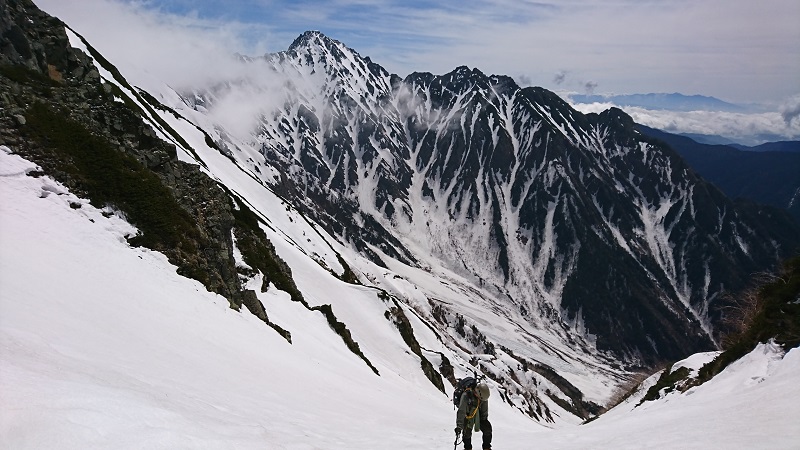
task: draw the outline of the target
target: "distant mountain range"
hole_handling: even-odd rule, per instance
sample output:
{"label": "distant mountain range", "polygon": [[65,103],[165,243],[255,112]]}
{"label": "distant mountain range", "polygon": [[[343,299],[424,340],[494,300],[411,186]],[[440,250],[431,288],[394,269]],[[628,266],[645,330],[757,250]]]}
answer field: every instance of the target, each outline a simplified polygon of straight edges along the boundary
{"label": "distant mountain range", "polygon": [[599,95],[570,94],[569,96],[574,103],[612,103],[619,106],[632,106],[655,110],[688,111],[714,111],[737,112],[746,112],[751,109],[746,106],[729,103],[714,97],[699,95],[686,95],[678,93],[649,93],[645,94]]}
{"label": "distant mountain range", "polygon": [[689,133],[673,133],[677,135],[687,137],[701,144],[730,146],[740,150],[760,152],[766,151],[785,152],[800,152],[800,141],[787,141],[784,137],[773,134],[760,134],[748,137],[750,138],[743,142],[749,142],[753,140],[764,142],[763,144],[751,145],[747,145],[727,137],[716,135]]}
{"label": "distant mountain range", "polygon": [[731,144],[731,146],[741,150],[761,152],[800,152],[800,141],[778,141],[776,142],[769,142],[759,145],[750,147],[739,144]]}

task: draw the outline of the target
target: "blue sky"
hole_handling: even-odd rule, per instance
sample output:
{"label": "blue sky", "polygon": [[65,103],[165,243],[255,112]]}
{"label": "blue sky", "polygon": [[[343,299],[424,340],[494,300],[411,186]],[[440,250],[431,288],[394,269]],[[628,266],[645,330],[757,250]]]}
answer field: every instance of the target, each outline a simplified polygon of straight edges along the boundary
{"label": "blue sky", "polygon": [[109,15],[145,18],[152,24],[182,30],[192,39],[206,38],[235,51],[249,55],[286,49],[293,39],[306,30],[318,29],[401,76],[417,70],[443,74],[462,64],[487,72],[510,75],[523,84],[529,83],[556,90],[620,93],[671,92],[709,95],[733,102],[770,102],[776,105],[800,93],[800,0],[570,0],[535,2],[523,0],[449,0],[433,2],[386,0],[336,0],[326,1],[294,0],[134,0],[38,0],[38,5],[86,31],[113,20]]}

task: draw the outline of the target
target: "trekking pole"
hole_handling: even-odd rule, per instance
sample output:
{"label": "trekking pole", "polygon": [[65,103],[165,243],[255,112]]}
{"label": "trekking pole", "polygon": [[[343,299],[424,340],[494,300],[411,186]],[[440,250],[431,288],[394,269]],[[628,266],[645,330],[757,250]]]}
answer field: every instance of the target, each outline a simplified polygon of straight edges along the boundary
{"label": "trekking pole", "polygon": [[462,442],[459,442],[460,434],[460,433],[458,430],[456,433],[456,437],[454,443],[454,450],[457,450],[457,446]]}

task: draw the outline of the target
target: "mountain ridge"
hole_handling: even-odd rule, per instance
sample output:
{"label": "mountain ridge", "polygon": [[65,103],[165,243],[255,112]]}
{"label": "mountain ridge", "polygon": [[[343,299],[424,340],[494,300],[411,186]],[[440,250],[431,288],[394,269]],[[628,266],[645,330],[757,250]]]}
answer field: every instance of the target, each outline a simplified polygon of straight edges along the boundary
{"label": "mountain ridge", "polygon": [[[549,182],[572,188],[587,181],[588,155],[610,162],[624,159],[624,152],[609,152],[603,141],[623,138],[631,146],[638,146],[631,119],[618,110],[596,116],[579,114],[553,94],[537,88],[520,89],[510,78],[484,75],[480,70],[461,66],[442,76],[413,72],[400,83],[383,69],[367,70],[368,62],[342,44],[316,32],[302,35],[292,44],[292,70],[302,75],[315,74],[314,82],[300,87],[301,96],[285,99],[290,108],[278,111],[280,127],[263,120],[266,132],[259,139],[263,155],[283,166],[281,173],[290,173],[303,166],[301,180],[282,179],[281,186],[299,185],[306,194],[322,186],[306,209],[313,214],[314,206],[329,204],[328,216],[337,218],[337,223],[326,223],[330,230],[349,229],[348,236],[366,233],[366,240],[391,256],[407,262],[417,261],[405,249],[422,243],[454,268],[515,298],[522,292],[538,292],[538,299],[512,300],[523,311],[544,309],[561,316],[560,296],[577,258],[562,246],[570,225],[559,236],[558,262],[540,251],[538,275],[521,277],[525,263],[511,264],[520,257],[519,238],[550,248],[554,241],[546,241],[547,228],[537,237],[530,235],[531,220],[519,222],[520,198],[532,193],[515,170],[522,168],[537,174],[549,173]],[[682,276],[667,242],[667,227],[660,230],[659,195],[646,183],[629,217],[656,232],[636,245],[652,255],[643,265],[647,277],[661,278],[658,296],[675,296],[684,281],[670,280]],[[584,200],[566,207],[577,216],[593,207],[602,214],[590,220],[608,228],[606,242],[636,241],[635,233],[619,239],[620,228],[631,234],[635,228],[604,219],[602,210],[612,206],[599,204]],[[555,142],[554,160],[540,159],[538,169],[523,159],[544,157],[531,150],[546,142]],[[430,236],[428,244],[419,241],[402,244],[393,237],[392,227],[417,236]],[[491,257],[487,263],[470,261],[456,249],[476,247]],[[700,305],[695,315],[704,334],[711,337],[710,325],[703,323],[711,305]],[[359,238],[348,241],[380,262],[381,257]],[[600,187],[628,168],[610,165]],[[553,221],[541,213],[549,204],[540,200],[537,212],[528,207],[527,216]],[[361,224],[340,216],[343,200],[352,208],[347,215],[360,216]],[[516,289],[513,278],[534,280],[537,287]],[[576,319],[582,302],[574,302],[566,316]],[[688,300],[693,295],[686,291],[678,295],[685,306],[699,300]],[[726,251],[730,256],[742,246],[731,240]],[[661,176],[669,176],[673,169],[685,172],[687,167],[666,167]],[[325,189],[336,191],[336,204],[329,203]],[[420,228],[414,217],[427,216],[429,224]],[[320,48],[334,49],[342,55],[321,55]],[[617,180],[634,192],[639,189],[629,181]],[[541,136],[523,135],[525,129],[537,129]],[[708,190],[714,202],[724,202],[721,197]],[[290,141],[294,150],[273,143]],[[474,235],[477,216],[483,231]],[[684,197],[682,209],[692,205],[689,197]],[[316,97],[302,93],[321,88]],[[641,181],[651,177],[642,166]],[[519,251],[508,255],[515,240]],[[557,188],[548,202],[559,197]],[[450,220],[463,224],[453,229]],[[496,265],[500,272],[484,269]],[[609,192],[598,198],[614,198]],[[552,188],[542,185],[540,193]],[[464,231],[472,236],[463,241]],[[504,218],[503,211],[514,213]]]}

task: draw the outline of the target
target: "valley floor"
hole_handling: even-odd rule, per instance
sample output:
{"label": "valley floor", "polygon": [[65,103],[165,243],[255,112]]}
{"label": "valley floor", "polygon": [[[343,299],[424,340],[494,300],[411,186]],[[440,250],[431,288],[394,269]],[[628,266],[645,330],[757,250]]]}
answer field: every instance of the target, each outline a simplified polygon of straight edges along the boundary
{"label": "valley floor", "polygon": [[[292,345],[249,313],[230,310],[225,299],[207,292],[199,283],[180,277],[161,254],[128,247],[124,236],[135,231],[115,214],[109,217],[46,177],[35,178],[25,175],[34,166],[0,146],[0,382],[0,448],[11,449],[396,449],[452,449],[454,413],[448,398],[433,388],[417,368],[399,361],[391,367],[378,362],[379,377],[343,346],[321,315],[313,314],[274,289],[265,295],[271,320],[293,331]],[[767,344],[735,364],[710,384],[634,409],[624,406],[589,424],[550,429],[529,420],[494,397],[491,412],[497,449],[800,448],[800,383],[800,351],[794,349],[784,357]]]}

